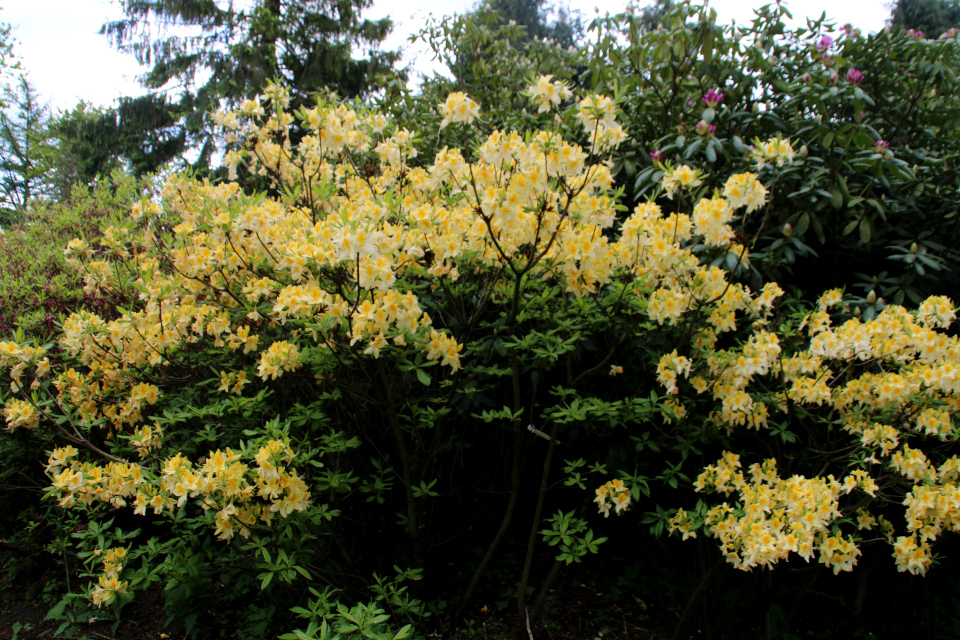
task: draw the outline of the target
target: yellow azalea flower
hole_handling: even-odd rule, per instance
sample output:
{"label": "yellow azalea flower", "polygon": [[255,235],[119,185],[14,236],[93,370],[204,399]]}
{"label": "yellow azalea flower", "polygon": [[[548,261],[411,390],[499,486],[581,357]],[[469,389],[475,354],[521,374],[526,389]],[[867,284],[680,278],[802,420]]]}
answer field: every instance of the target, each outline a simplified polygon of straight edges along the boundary
{"label": "yellow azalea flower", "polygon": [[479,105],[462,92],[455,92],[448,95],[447,99],[438,106],[443,117],[440,128],[445,128],[448,124],[461,122],[467,124],[471,124],[479,115]]}

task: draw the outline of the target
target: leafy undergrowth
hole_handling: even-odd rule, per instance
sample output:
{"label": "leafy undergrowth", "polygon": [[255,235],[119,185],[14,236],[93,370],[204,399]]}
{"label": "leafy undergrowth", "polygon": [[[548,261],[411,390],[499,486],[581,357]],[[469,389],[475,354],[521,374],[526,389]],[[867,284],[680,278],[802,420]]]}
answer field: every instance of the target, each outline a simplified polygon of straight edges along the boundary
{"label": "leafy undergrowth", "polygon": [[[514,638],[519,628],[524,637],[540,640],[651,640],[670,637],[676,612],[651,606],[629,594],[612,595],[600,579],[561,584],[555,592],[548,615],[526,633],[516,616],[510,601],[481,605],[474,618],[467,621],[458,633],[427,636],[455,640]],[[49,618],[48,613],[57,600],[56,580],[39,568],[11,579],[8,563],[4,562],[0,571],[0,581],[4,586],[0,608],[0,640],[87,638],[91,640],[171,640],[191,637],[179,620],[166,624],[169,617],[163,606],[164,600],[162,588],[157,586],[138,594],[136,600],[123,608],[118,621],[92,609],[85,620],[75,619],[66,627],[64,616]],[[198,620],[198,638],[233,638],[230,620]]]}
{"label": "leafy undergrowth", "polygon": [[[139,595],[136,603],[124,608],[119,622],[111,618],[97,617],[95,612],[84,620],[77,620],[72,623],[61,618],[53,619],[46,617],[52,606],[41,598],[32,598],[30,587],[5,594],[4,604],[0,608],[0,640],[18,640],[76,638],[119,640],[136,640],[179,639],[187,637],[182,625],[174,621],[165,626],[168,616],[163,607],[163,597],[159,588],[152,589]],[[69,628],[60,629],[67,622]]]}

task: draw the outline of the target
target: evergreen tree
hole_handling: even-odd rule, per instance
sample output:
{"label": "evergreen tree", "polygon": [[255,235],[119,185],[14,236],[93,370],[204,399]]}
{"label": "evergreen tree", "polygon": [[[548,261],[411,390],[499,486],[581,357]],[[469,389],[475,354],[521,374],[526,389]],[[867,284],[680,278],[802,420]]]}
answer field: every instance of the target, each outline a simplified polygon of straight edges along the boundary
{"label": "evergreen tree", "polygon": [[672,0],[657,0],[640,10],[640,24],[642,29],[647,32],[655,30],[660,24],[665,16],[671,12],[677,6]]}
{"label": "evergreen tree", "polygon": [[73,186],[78,183],[90,184],[100,175],[106,176],[113,170],[121,167],[121,159],[117,151],[118,132],[113,111],[81,102],[71,110],[60,113],[50,124],[51,133],[57,140],[57,153],[54,160],[55,168],[53,186],[58,201],[66,201]]}
{"label": "evergreen tree", "polygon": [[[185,143],[201,146],[199,165],[206,165],[214,148],[209,141],[206,113],[256,95],[271,78],[291,88],[294,105],[305,102],[310,93],[327,88],[347,97],[361,96],[371,89],[378,75],[391,69],[400,55],[379,50],[379,45],[393,26],[389,18],[374,21],[361,19],[359,13],[370,6],[373,0],[255,0],[242,10],[229,0],[120,0],[127,18],[105,24],[102,30],[120,50],[132,53],[141,64],[151,67],[141,80],[147,89],[179,91],[179,102],[166,105],[189,135]],[[140,118],[160,120],[156,126],[167,134],[158,135],[155,152],[161,156],[177,143],[157,107],[164,108],[162,99],[154,97],[153,102],[128,101],[121,108],[121,118],[134,119],[133,109],[146,109]],[[356,60],[352,54],[359,47],[367,56]]]}
{"label": "evergreen tree", "polygon": [[896,0],[892,7],[892,14],[889,22],[891,26],[923,32],[927,38],[936,38],[946,31],[951,28],[960,27],[960,3],[956,0]]}
{"label": "evergreen tree", "polygon": [[526,28],[527,39],[552,39],[557,45],[565,48],[579,43],[585,33],[579,12],[572,11],[566,6],[548,6],[545,0],[492,0],[485,2],[481,1],[474,10],[479,11],[483,9],[496,11],[499,15],[498,23],[502,25],[512,21]]}
{"label": "evergreen tree", "polygon": [[51,177],[54,168],[53,159],[56,149],[51,138],[49,127],[50,115],[48,105],[42,102],[35,88],[25,74],[20,74],[13,83],[3,88],[3,109],[0,113],[0,225],[6,226],[21,219],[28,204],[32,199],[51,195]]}

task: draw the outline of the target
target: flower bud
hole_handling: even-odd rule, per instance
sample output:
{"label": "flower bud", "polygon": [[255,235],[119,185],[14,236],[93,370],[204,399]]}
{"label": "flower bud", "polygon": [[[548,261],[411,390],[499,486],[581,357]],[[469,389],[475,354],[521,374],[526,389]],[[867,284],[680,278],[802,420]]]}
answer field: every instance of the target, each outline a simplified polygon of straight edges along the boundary
{"label": "flower bud", "polygon": [[790,237],[792,236],[793,228],[791,224],[786,222],[783,226],[782,231],[785,237]]}
{"label": "flower bud", "polygon": [[874,290],[871,290],[868,294],[866,298],[867,303],[870,304],[874,304],[877,300],[877,296]]}
{"label": "flower bud", "polygon": [[864,74],[855,68],[850,68],[845,77],[847,81],[856,86],[862,82],[864,78]]}
{"label": "flower bud", "polygon": [[711,108],[716,108],[719,104],[723,102],[724,96],[723,92],[718,89],[711,89],[703,96],[702,100],[704,104]]}
{"label": "flower bud", "polygon": [[712,135],[716,132],[716,126],[710,124],[703,120],[700,120],[697,124],[695,128],[696,131],[699,135],[708,137]]}

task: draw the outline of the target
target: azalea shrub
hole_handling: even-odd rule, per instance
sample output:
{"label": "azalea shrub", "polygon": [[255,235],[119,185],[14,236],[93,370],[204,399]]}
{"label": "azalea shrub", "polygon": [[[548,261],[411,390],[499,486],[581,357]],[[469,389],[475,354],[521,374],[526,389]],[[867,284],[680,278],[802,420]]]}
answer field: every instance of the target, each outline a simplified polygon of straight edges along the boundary
{"label": "azalea shrub", "polygon": [[[115,306],[124,300],[118,291],[104,296],[84,289],[82,275],[66,263],[64,252],[69,241],[77,237],[98,236],[103,222],[113,216],[126,215],[131,203],[151,188],[147,180],[137,181],[121,172],[117,172],[89,187],[78,185],[64,202],[37,200],[25,209],[22,222],[0,231],[0,340],[34,340],[38,345],[53,342],[59,334],[59,322],[82,307],[111,319],[115,317]],[[0,432],[0,501],[4,506],[0,519],[0,537],[18,545],[25,558],[38,553],[56,527],[56,518],[44,517],[50,512],[40,500],[45,482],[43,457],[52,444],[50,431],[45,428],[28,431]]]}
{"label": "azalea shrub", "polygon": [[[25,340],[0,342],[4,420],[13,433],[44,428],[55,434],[46,461],[48,496],[68,523],[56,543],[84,577],[66,600],[113,612],[155,582],[195,635],[212,635],[230,622],[241,636],[342,637],[402,638],[455,628],[472,611],[494,568],[508,571],[520,618],[538,619],[560,574],[646,535],[711,536],[713,555],[742,570],[805,560],[825,564],[832,574],[852,571],[865,547],[881,548],[891,568],[920,575],[931,569],[936,541],[957,526],[957,344],[952,301],[932,296],[914,310],[892,305],[866,320],[840,291],[826,291],[813,306],[787,296],[775,281],[751,285],[750,220],[771,217],[781,175],[806,162],[790,138],[773,135],[744,150],[744,171],[718,176],[664,157],[650,199],[627,208],[609,161],[627,141],[616,96],[591,93],[544,75],[521,87],[538,128],[485,131],[485,106],[456,91],[436,105],[436,130],[410,131],[385,115],[319,95],[316,106],[291,113],[285,88],[270,84],[259,98],[215,117],[228,145],[229,180],[217,184],[173,175],[154,197],[145,195],[95,237],[72,239],[65,254],[92,294],[123,296],[115,318],[82,309],[65,319],[56,344]],[[419,141],[441,137],[454,141],[424,159]],[[266,189],[248,194],[238,184],[244,174],[258,176]]]}

